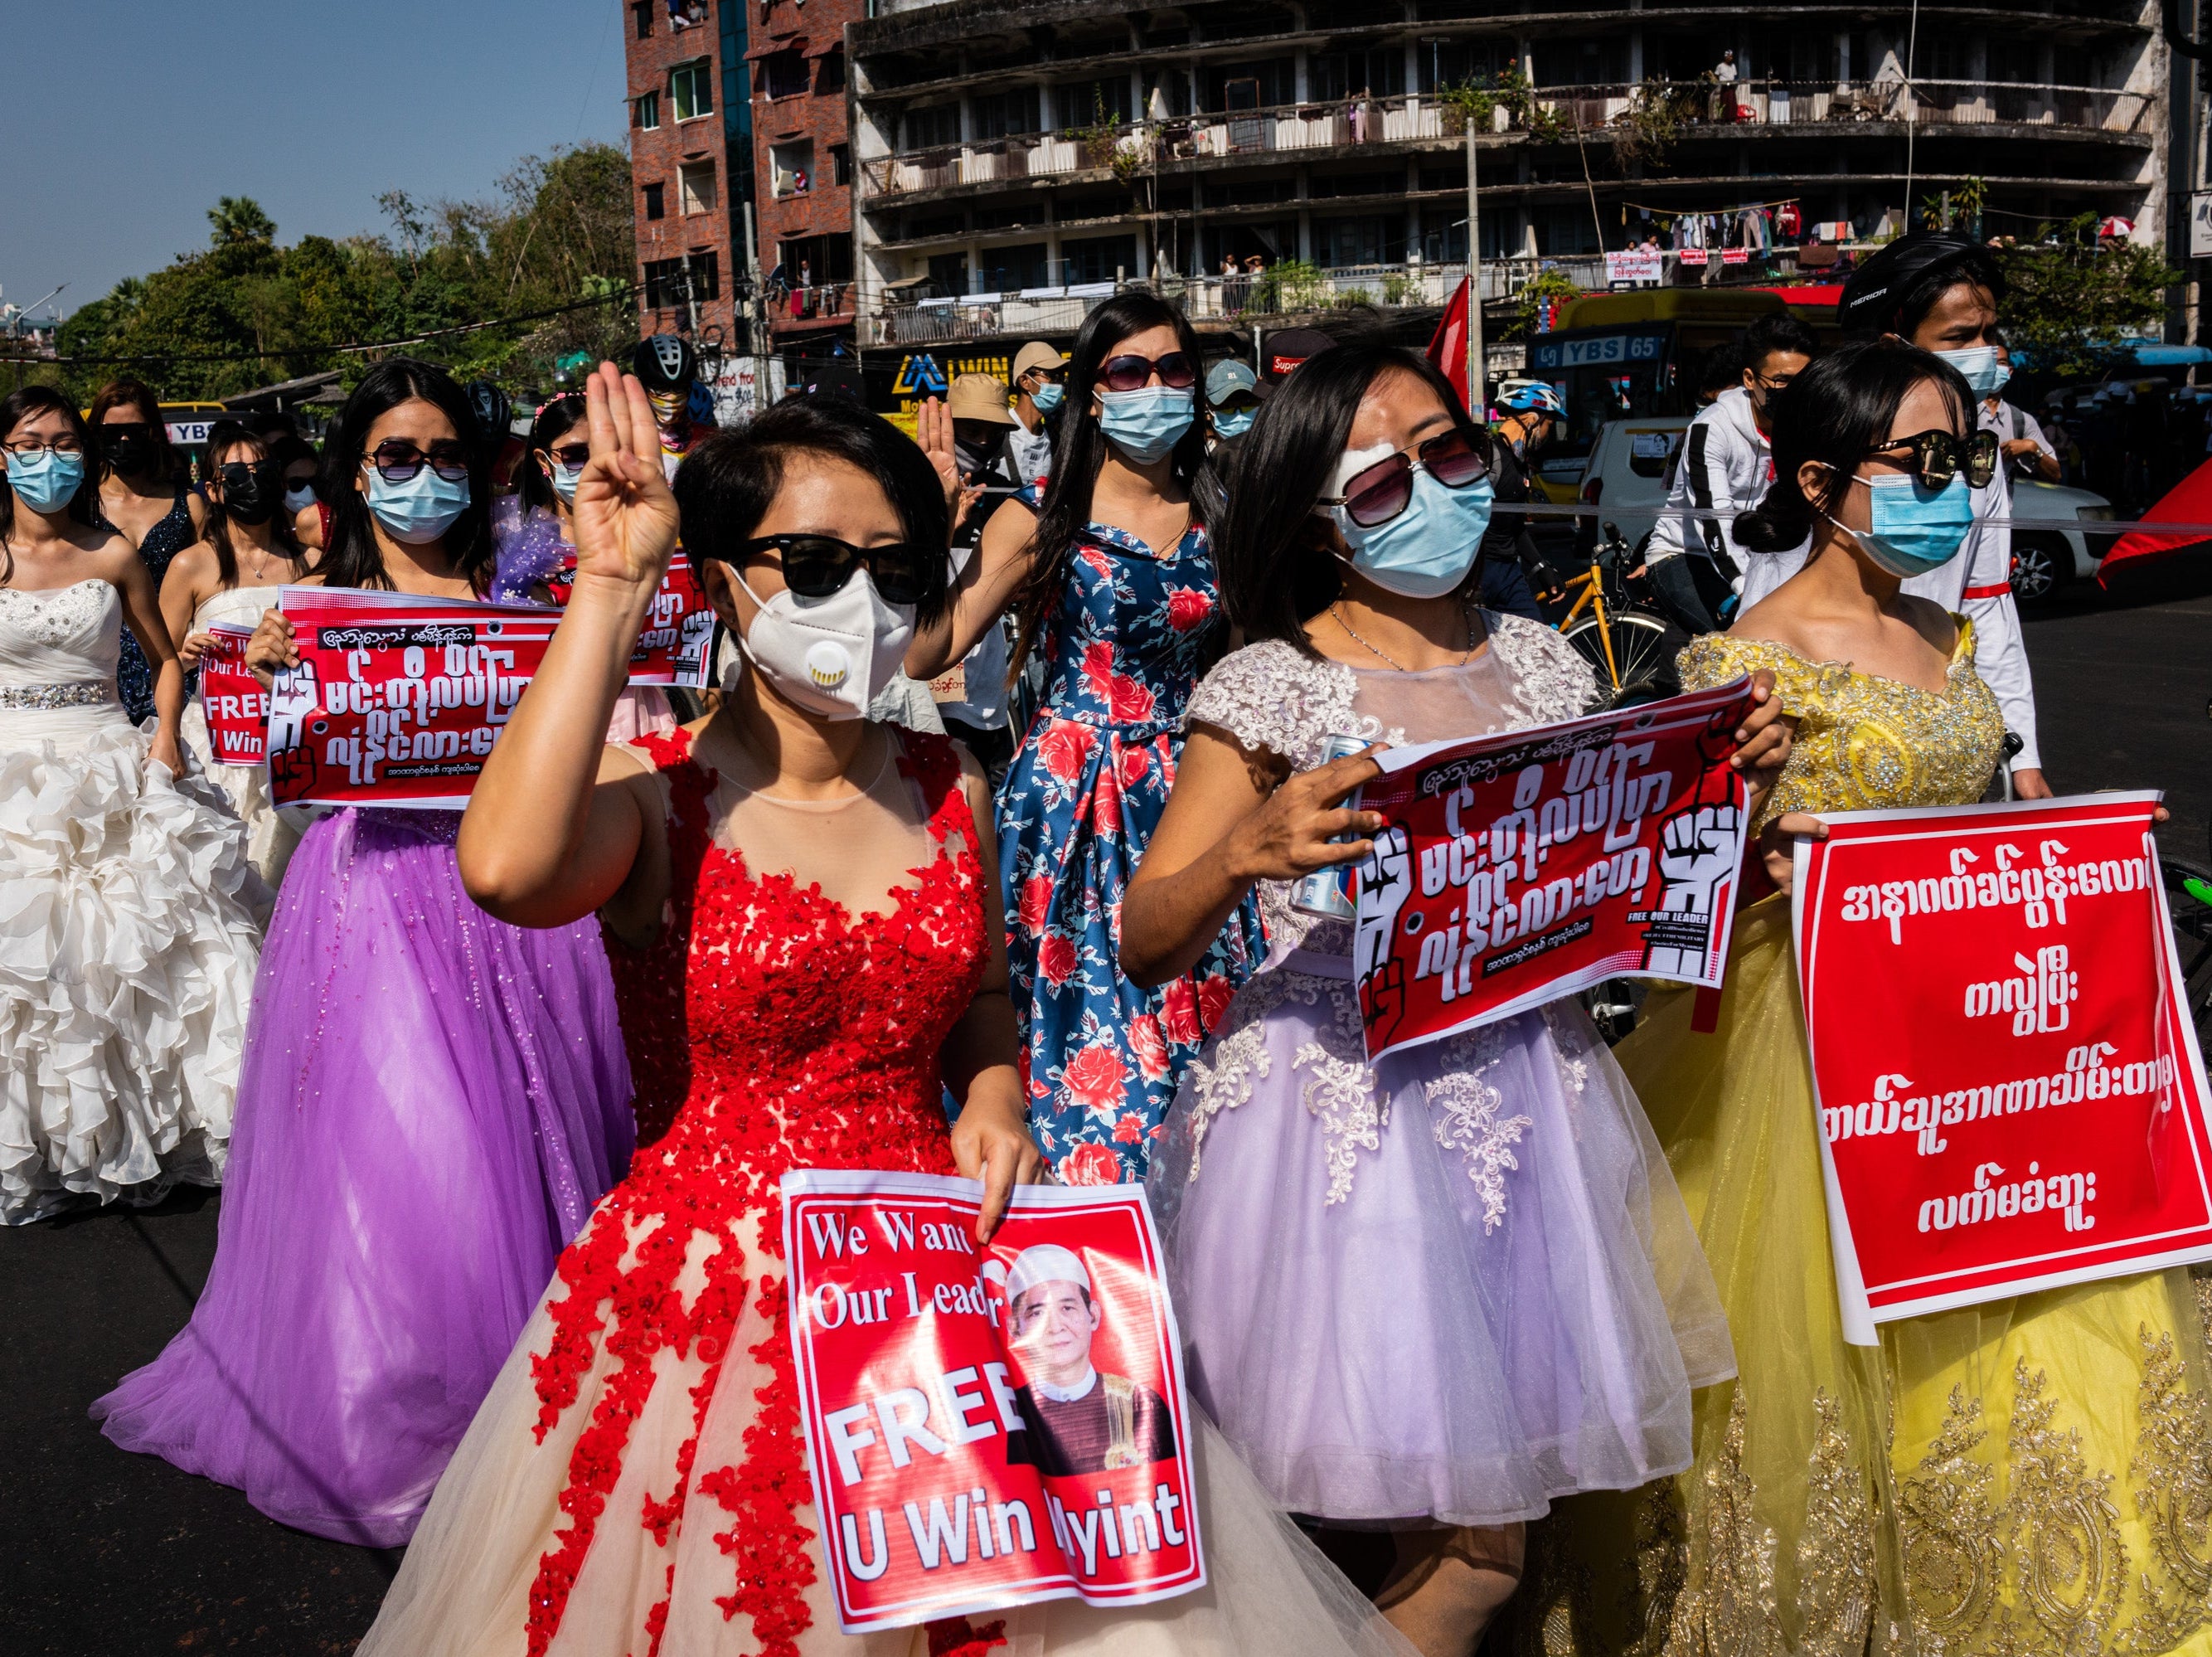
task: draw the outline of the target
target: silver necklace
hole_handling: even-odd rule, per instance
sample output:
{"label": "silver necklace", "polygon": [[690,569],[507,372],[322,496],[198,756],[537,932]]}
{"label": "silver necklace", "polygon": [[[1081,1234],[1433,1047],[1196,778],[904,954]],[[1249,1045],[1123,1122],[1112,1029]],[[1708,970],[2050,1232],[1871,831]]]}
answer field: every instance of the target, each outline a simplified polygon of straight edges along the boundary
{"label": "silver necklace", "polygon": [[[1367,640],[1352,626],[1345,612],[1342,602],[1340,599],[1332,606],[1332,612],[1347,635],[1357,643],[1397,671],[1413,672]],[[1479,647],[1473,637],[1473,607],[1470,602],[1462,599],[1462,616],[1468,643],[1458,665],[1466,665]]]}

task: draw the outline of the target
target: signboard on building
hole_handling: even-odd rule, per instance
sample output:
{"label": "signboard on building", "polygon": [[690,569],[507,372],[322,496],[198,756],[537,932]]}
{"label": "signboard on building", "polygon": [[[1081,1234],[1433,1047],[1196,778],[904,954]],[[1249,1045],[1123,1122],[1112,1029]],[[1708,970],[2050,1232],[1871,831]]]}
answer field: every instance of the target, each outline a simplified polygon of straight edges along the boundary
{"label": "signboard on building", "polygon": [[2212,258],[2212,191],[2197,192],[2191,197],[2189,253],[2191,258]]}

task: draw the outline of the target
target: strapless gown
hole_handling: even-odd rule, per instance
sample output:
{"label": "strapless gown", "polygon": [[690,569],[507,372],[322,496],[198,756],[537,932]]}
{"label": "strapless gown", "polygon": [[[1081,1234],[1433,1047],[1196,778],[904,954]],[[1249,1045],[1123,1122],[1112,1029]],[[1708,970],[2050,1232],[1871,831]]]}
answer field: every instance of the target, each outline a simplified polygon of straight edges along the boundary
{"label": "strapless gown", "polygon": [[149,738],[133,725],[114,692],[122,622],[117,588],[100,579],[41,593],[0,588],[0,1221],[20,1224],[87,1202],[155,1202],[179,1181],[215,1185],[222,1176],[267,893],[247,862],[246,834],[217,789],[148,762]]}
{"label": "strapless gown", "polygon": [[[272,892],[282,882],[286,866],[307,827],[321,813],[317,807],[276,807],[269,793],[266,767],[216,764],[203,701],[197,693],[188,704],[181,722],[181,739],[198,770],[222,789],[246,829],[249,862]],[[265,611],[276,606],[281,588],[276,586],[238,587],[210,596],[196,611],[191,625],[194,631],[204,631],[217,623],[253,627]]]}

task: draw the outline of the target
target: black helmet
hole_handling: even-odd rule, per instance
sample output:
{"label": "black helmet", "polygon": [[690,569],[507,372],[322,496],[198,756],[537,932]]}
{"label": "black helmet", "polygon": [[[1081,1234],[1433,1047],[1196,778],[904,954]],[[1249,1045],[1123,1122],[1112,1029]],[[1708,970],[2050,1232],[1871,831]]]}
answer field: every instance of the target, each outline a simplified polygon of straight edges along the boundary
{"label": "black helmet", "polygon": [[696,378],[698,356],[690,342],[677,335],[662,332],[641,341],[633,352],[633,370],[648,393],[672,393],[684,390]]}
{"label": "black helmet", "polygon": [[1838,304],[1838,320],[1846,336],[1881,332],[1909,332],[1902,326],[1905,314],[1930,281],[1942,281],[1943,288],[1969,278],[2002,300],[2006,290],[2002,271],[1994,252],[1961,232],[1920,229],[1896,238],[1869,259],[1846,281]]}
{"label": "black helmet", "polygon": [[507,395],[498,387],[489,381],[478,380],[469,382],[464,389],[483,443],[494,447],[502,444],[508,435],[513,417],[513,405]]}

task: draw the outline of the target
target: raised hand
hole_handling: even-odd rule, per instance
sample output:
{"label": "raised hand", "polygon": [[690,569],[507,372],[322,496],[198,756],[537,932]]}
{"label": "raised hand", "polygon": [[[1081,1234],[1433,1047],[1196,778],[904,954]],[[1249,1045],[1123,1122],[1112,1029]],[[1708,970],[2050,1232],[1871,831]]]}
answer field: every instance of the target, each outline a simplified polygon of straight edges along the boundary
{"label": "raised hand", "polygon": [[605,582],[623,588],[650,590],[659,587],[676,543],[679,523],[677,504],[661,469],[658,430],[649,400],[640,381],[604,362],[586,383],[590,458],[579,480],[573,508],[580,586]]}

